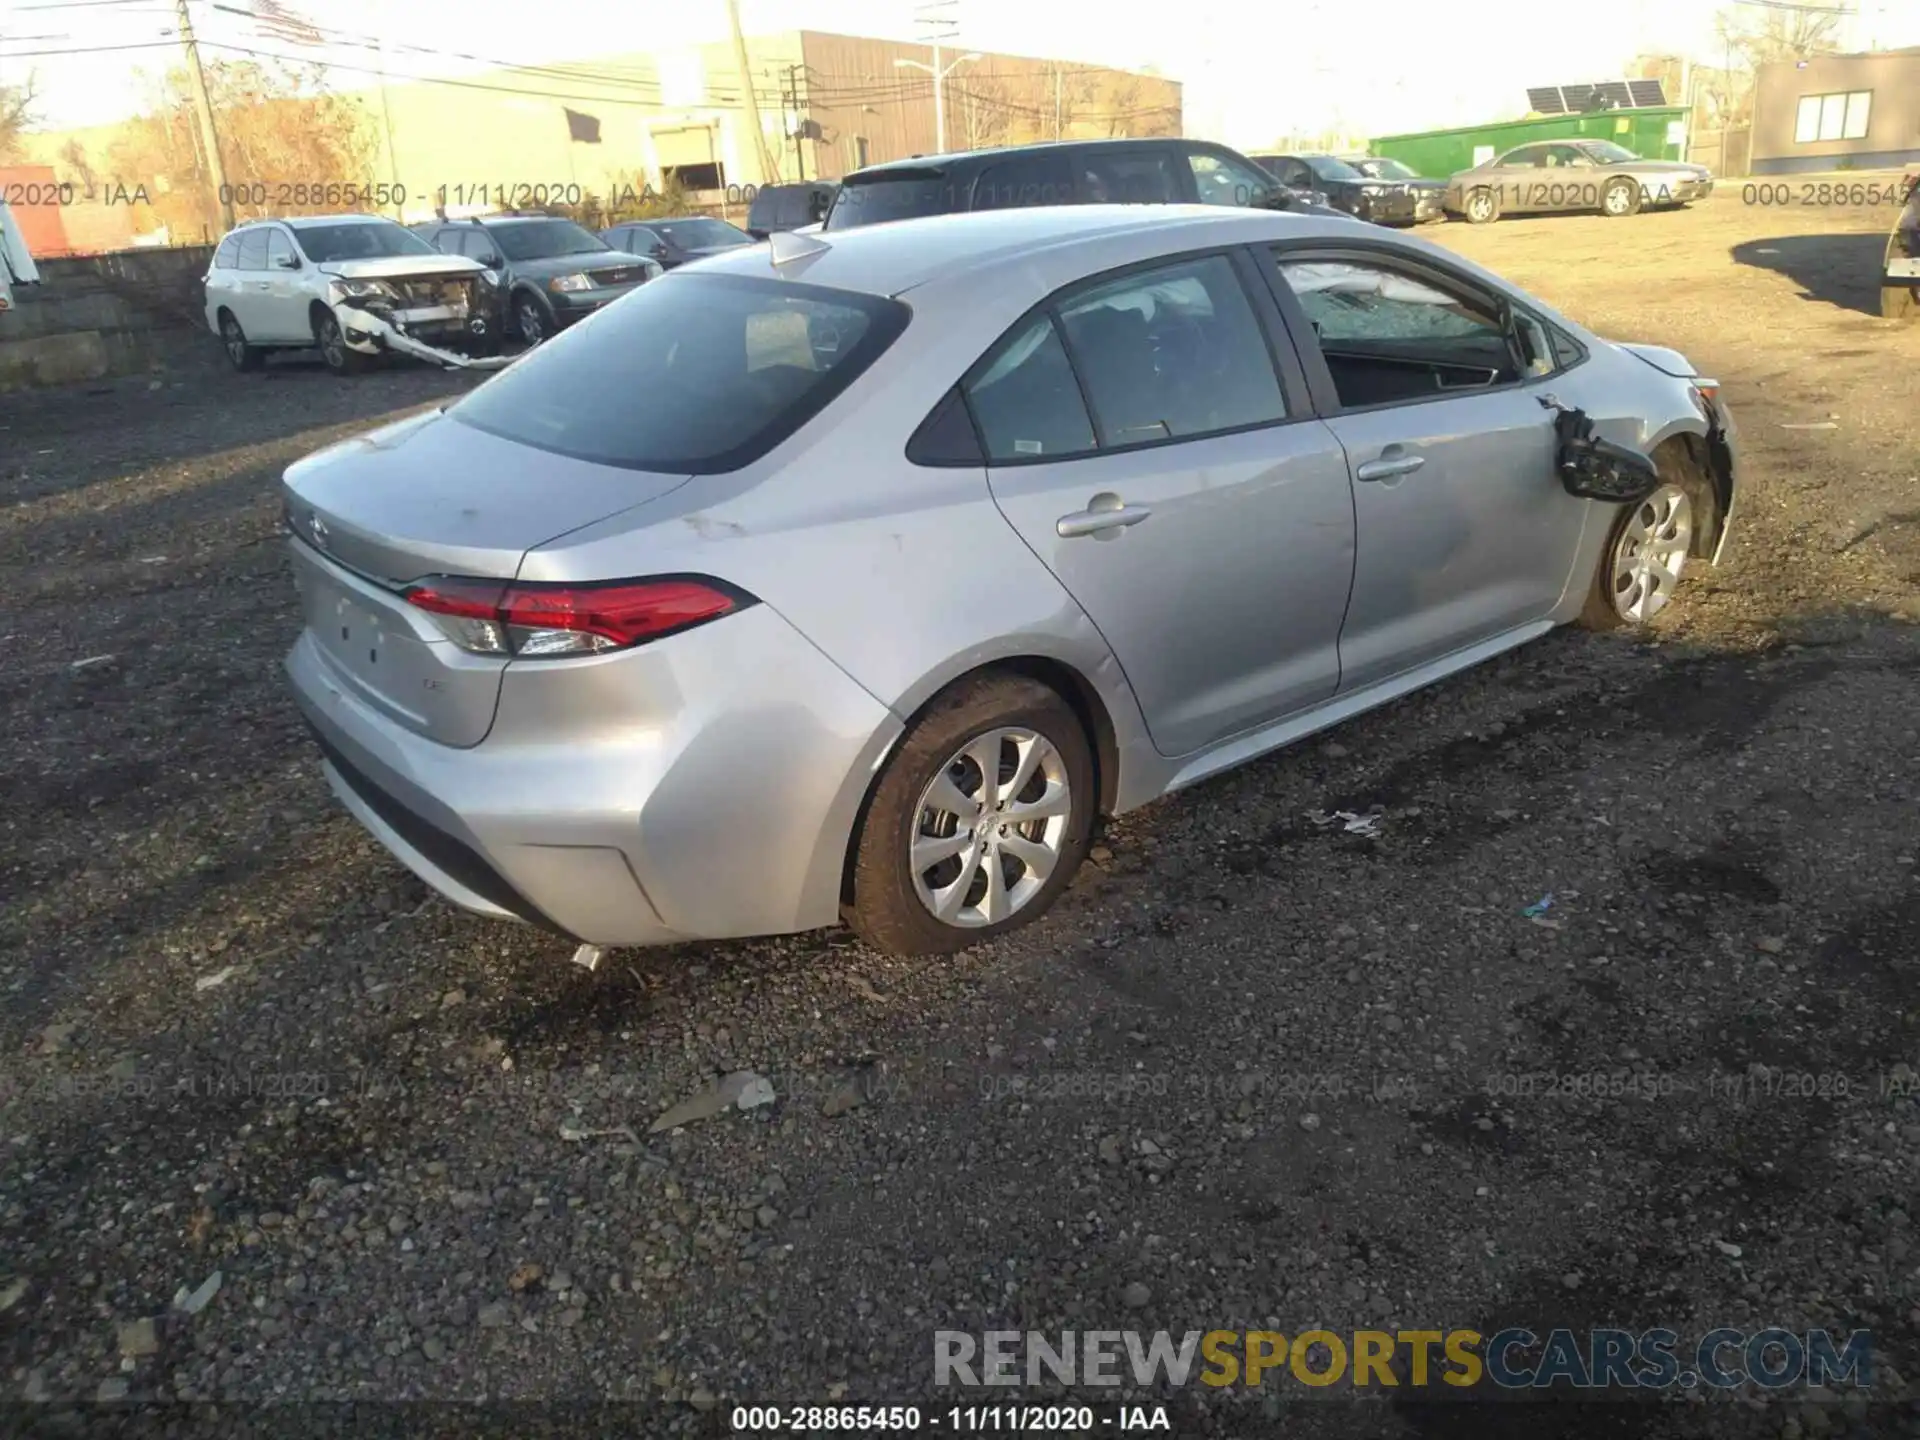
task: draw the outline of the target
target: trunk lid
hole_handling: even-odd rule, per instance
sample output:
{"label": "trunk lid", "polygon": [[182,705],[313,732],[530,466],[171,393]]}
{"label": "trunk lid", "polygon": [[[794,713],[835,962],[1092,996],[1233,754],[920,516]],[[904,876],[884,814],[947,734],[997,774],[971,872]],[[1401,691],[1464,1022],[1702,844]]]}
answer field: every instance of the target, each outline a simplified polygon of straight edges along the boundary
{"label": "trunk lid", "polygon": [[282,490],[304,620],[334,682],[393,722],[451,747],[477,746],[491,728],[506,659],[462,651],[428,615],[407,604],[400,593],[408,584],[437,574],[512,580],[528,550],[609,516],[650,502],[686,484],[690,476],[615,469],[553,455],[494,437],[433,411],[320,451],[287,469]]}
{"label": "trunk lid", "polygon": [[382,279],[400,277],[472,276],[481,273],[484,268],[476,261],[466,257],[446,255],[404,255],[324,262],[317,267],[322,273],[348,279]]}

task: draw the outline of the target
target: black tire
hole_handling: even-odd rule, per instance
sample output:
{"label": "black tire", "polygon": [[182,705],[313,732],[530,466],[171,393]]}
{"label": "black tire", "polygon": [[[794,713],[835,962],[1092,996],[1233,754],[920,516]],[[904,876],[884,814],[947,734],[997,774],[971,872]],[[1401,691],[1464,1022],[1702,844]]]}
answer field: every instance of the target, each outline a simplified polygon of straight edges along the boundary
{"label": "black tire", "polygon": [[[1643,199],[1641,185],[1637,182],[1623,177],[1609,182],[1602,193],[1601,202],[1602,214],[1610,217],[1621,218],[1637,214],[1641,208]],[[1625,198],[1616,200],[1617,195]]]}
{"label": "black tire", "polygon": [[[1658,459],[1663,481],[1684,491],[1690,508],[1691,543],[1688,566],[1681,572],[1676,589],[1683,591],[1699,552],[1711,554],[1722,524],[1713,483],[1691,465],[1674,463],[1672,452],[1663,452]],[[1639,629],[1651,620],[1632,621],[1619,613],[1611,595],[1616,554],[1623,541],[1624,533],[1641,506],[1621,506],[1609,531],[1608,540],[1598,560],[1577,624],[1592,632],[1605,632],[1631,626]]]}
{"label": "black tire", "polygon": [[316,310],[313,316],[313,326],[315,341],[329,370],[337,376],[346,377],[357,374],[364,370],[370,358],[348,347],[337,317],[329,310]]}
{"label": "black tire", "polygon": [[1881,291],[1881,313],[1884,318],[1892,320],[1910,320],[1920,319],[1920,281],[1903,284],[1883,284]]}
{"label": "black tire", "polygon": [[1496,190],[1486,187],[1480,187],[1468,194],[1464,201],[1464,215],[1469,224],[1489,224],[1498,219],[1501,213],[1500,199]]}
{"label": "black tire", "polygon": [[[1092,749],[1078,716],[1056,692],[1037,681],[1016,675],[988,673],[960,682],[930,703],[895,750],[873,792],[853,850],[852,899],[845,916],[856,932],[873,947],[893,955],[949,954],[969,948],[1040,918],[1072,879],[1086,853],[1098,803]],[[1053,870],[1032,897],[1001,922],[959,927],[936,918],[919,896],[907,857],[921,817],[916,811],[928,787],[966,744],[994,729],[1019,726],[1051,741],[1062,763],[1069,792],[1069,811]]]}
{"label": "black tire", "polygon": [[222,344],[231,365],[237,372],[257,372],[264,365],[264,350],[248,342],[238,320],[229,312],[222,310],[219,314],[220,329]]}
{"label": "black tire", "polygon": [[558,327],[551,311],[539,297],[528,291],[520,291],[513,297],[511,308],[513,332],[522,344],[530,348],[552,338]]}

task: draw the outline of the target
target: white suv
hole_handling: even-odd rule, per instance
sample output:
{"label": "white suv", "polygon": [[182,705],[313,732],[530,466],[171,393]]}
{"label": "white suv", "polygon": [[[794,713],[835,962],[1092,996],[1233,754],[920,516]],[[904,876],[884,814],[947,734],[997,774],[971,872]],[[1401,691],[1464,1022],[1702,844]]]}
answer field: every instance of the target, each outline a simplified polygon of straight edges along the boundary
{"label": "white suv", "polygon": [[367,359],[390,349],[450,368],[497,368],[507,362],[499,356],[500,300],[490,275],[475,260],[438,253],[399,223],[378,216],[351,215],[260,221],[238,227],[219,244],[205,279],[206,317],[237,370],[257,370],[269,350],[318,348],[330,369],[342,375],[360,368]]}

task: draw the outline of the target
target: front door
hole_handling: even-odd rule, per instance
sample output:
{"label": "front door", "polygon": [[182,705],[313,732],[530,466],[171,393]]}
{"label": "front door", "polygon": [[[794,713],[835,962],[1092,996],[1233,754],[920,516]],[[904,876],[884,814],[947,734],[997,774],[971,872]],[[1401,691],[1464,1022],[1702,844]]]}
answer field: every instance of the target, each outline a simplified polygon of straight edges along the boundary
{"label": "front door", "polygon": [[290,268],[289,263],[299,259],[289,235],[277,226],[268,231],[263,305],[267,330],[260,332],[258,338],[280,342],[311,342],[313,334],[302,270]]}
{"label": "front door", "polygon": [[1565,591],[1592,503],[1568,496],[1557,479],[1553,413],[1540,403],[1554,380],[1522,373],[1495,300],[1467,281],[1425,266],[1357,251],[1319,257],[1287,248],[1279,252],[1279,273],[1304,314],[1307,347],[1325,367],[1340,406],[1327,420],[1352,465],[1357,548],[1352,596],[1340,637],[1341,689],[1355,690],[1550,616]]}
{"label": "front door", "polygon": [[967,396],[988,447],[991,492],[1004,515],[1102,632],[1141,706],[1154,746],[1177,757],[1331,696],[1338,685],[1338,633],[1352,575],[1353,511],[1345,459],[1334,436],[1300,404],[1290,411],[1252,303],[1233,259],[1214,253],[1071,288],[1005,338],[967,381]]}

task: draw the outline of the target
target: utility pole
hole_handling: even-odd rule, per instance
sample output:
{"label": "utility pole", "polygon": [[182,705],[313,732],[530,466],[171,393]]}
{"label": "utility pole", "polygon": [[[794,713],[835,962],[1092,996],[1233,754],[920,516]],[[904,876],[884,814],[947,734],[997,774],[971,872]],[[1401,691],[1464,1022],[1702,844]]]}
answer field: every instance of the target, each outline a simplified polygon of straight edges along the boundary
{"label": "utility pole", "polygon": [[186,52],[202,141],[206,155],[209,178],[220,213],[224,231],[233,230],[235,222],[231,194],[227,186],[208,90],[186,0],[176,0],[176,11],[181,36]]}
{"label": "utility pole", "polygon": [[787,68],[787,112],[792,116],[794,145],[796,161],[796,180],[805,181],[805,167],[803,141],[804,122],[801,118],[799,108],[799,82],[798,73],[801,67],[797,64],[790,64]]}
{"label": "utility pole", "polygon": [[727,0],[727,9],[733,46],[741,82],[745,117],[753,133],[756,150],[762,170],[761,184],[778,183],[778,163],[768,144],[754,92],[748,53],[741,26],[738,0]]}
{"label": "utility pole", "polygon": [[980,59],[976,52],[960,56],[944,67],[941,63],[942,41],[956,36],[959,29],[949,13],[958,0],[924,0],[916,8],[920,12],[918,22],[928,33],[926,37],[931,49],[931,64],[907,59],[896,59],[895,67],[917,69],[927,73],[932,77],[938,152],[945,153],[947,149],[944,98],[944,83],[947,76],[961,64]]}
{"label": "utility pole", "polygon": [[[395,153],[384,63],[384,49],[377,35],[374,40],[389,181],[392,187],[393,205],[396,218],[404,217],[404,208],[399,196],[396,153]],[[569,152],[571,161],[571,146]]]}

